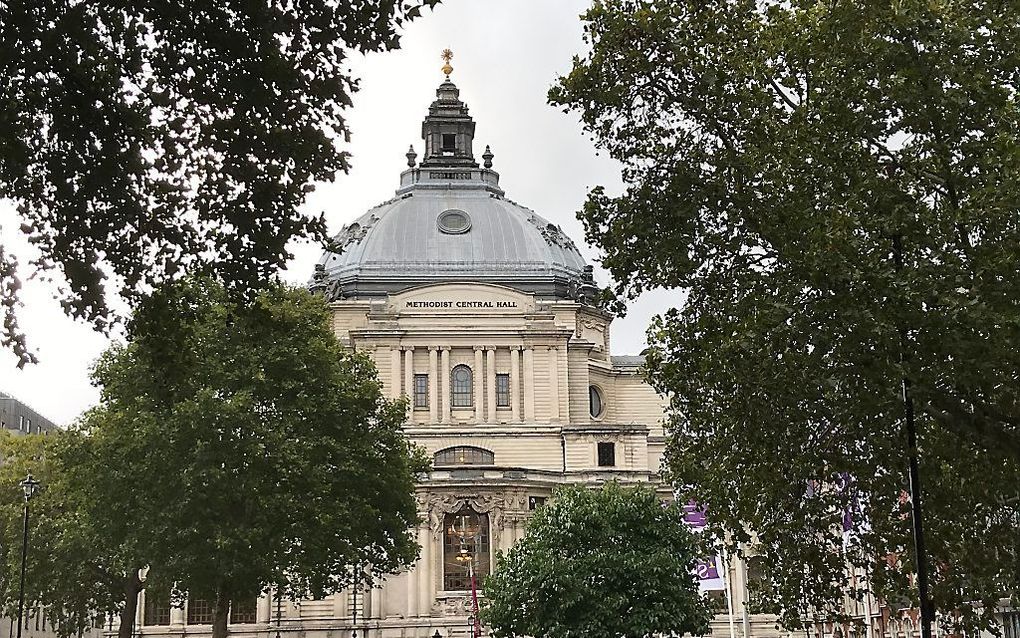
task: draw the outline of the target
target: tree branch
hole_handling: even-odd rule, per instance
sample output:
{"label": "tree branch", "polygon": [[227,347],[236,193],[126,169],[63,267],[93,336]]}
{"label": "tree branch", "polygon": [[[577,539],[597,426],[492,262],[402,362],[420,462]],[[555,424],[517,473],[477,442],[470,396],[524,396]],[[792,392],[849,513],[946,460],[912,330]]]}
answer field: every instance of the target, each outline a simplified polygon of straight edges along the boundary
{"label": "tree branch", "polygon": [[966,440],[978,443],[992,450],[998,450],[1020,461],[1020,433],[1015,420],[995,418],[993,409],[984,410],[980,406],[976,406],[974,411],[969,410],[966,405],[959,401],[943,395],[937,395],[916,389],[915,394],[922,406],[922,410],[947,430]]}

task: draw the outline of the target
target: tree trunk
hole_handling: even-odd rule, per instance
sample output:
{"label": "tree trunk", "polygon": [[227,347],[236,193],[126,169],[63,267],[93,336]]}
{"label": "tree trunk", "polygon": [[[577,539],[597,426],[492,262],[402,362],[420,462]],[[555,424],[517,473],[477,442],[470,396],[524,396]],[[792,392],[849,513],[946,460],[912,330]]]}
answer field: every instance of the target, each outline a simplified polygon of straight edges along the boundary
{"label": "tree trunk", "polygon": [[124,581],[124,606],[120,614],[120,624],[118,630],[118,638],[132,638],[138,604],[138,597],[144,586],[139,577],[139,569],[132,569],[126,577]]}
{"label": "tree trunk", "polygon": [[212,634],[212,638],[227,638],[228,632],[228,621],[230,602],[229,596],[222,587],[217,592],[213,613]]}

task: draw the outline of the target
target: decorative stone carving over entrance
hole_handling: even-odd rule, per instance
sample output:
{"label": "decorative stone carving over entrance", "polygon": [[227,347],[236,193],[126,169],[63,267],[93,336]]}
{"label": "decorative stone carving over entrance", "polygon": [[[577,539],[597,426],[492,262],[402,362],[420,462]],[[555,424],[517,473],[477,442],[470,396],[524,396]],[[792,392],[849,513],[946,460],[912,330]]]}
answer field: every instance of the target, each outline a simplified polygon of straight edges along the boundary
{"label": "decorative stone carving over entrance", "polygon": [[489,495],[485,494],[460,496],[433,494],[429,496],[429,522],[434,540],[440,539],[443,532],[443,523],[445,515],[458,512],[466,506],[481,514],[489,514],[492,535],[497,544],[501,538],[504,504],[502,495]]}

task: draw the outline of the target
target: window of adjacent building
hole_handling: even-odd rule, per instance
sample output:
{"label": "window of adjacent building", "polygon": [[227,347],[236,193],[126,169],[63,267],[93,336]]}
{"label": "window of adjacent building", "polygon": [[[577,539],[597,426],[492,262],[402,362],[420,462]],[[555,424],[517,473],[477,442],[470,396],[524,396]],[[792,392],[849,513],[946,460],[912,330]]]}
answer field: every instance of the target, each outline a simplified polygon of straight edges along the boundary
{"label": "window of adjacent building", "polygon": [[541,496],[529,496],[528,503],[529,510],[535,510],[545,505],[546,498]]}
{"label": "window of adjacent building", "polygon": [[473,394],[472,371],[467,365],[458,365],[453,368],[452,373],[451,403],[452,407],[471,407],[473,403]]}
{"label": "window of adjacent building", "polygon": [[510,382],[510,374],[498,373],[495,378],[496,402],[496,407],[510,407],[511,403]]}
{"label": "window of adjacent building", "polygon": [[256,599],[250,599],[248,600],[231,602],[229,621],[233,624],[254,624],[256,621]]}
{"label": "window of adjacent building", "polygon": [[746,559],[746,573],[748,583],[761,582],[763,578],[762,558],[759,556],[751,556]]}
{"label": "window of adjacent building", "polygon": [[212,601],[201,599],[189,599],[187,606],[188,607],[187,620],[187,624],[211,624],[213,617],[213,605]]}
{"label": "window of adjacent building", "polygon": [[603,467],[612,467],[616,465],[615,450],[615,443],[611,442],[597,442],[597,448],[598,466]]}
{"label": "window of adjacent building", "polygon": [[476,588],[481,589],[481,583],[489,573],[489,520],[487,514],[474,512],[468,506],[455,513],[446,515],[444,519],[444,557],[443,588],[447,591],[469,591],[471,587],[471,574],[473,570]]}
{"label": "window of adjacent building", "polygon": [[429,387],[427,374],[415,374],[413,380],[413,404],[414,408],[428,408],[428,395]]}
{"label": "window of adjacent building", "polygon": [[602,416],[604,409],[604,404],[601,392],[596,386],[589,386],[589,400],[590,414],[594,419]]}
{"label": "window of adjacent building", "polygon": [[441,149],[444,152],[456,152],[456,134],[442,134],[442,138],[441,140],[442,144]]}
{"label": "window of adjacent building", "polygon": [[168,600],[162,597],[147,594],[145,597],[145,604],[143,620],[145,625],[149,626],[170,625],[170,605]]}
{"label": "window of adjacent building", "polygon": [[441,450],[434,455],[434,466],[467,465],[494,465],[494,455],[491,451],[471,446],[458,446]]}

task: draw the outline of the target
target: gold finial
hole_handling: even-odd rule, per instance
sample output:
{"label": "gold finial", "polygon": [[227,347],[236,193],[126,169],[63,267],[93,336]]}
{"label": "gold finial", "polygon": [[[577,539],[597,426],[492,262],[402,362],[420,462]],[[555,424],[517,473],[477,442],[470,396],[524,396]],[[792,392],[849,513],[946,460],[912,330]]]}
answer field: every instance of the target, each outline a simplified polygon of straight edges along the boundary
{"label": "gold finial", "polygon": [[453,57],[453,53],[451,49],[447,48],[441,52],[441,57],[445,62],[444,66],[441,68],[442,72],[446,75],[448,79],[454,68],[449,64]]}

